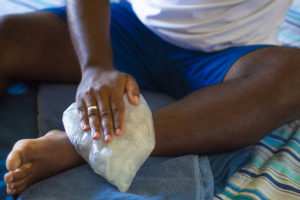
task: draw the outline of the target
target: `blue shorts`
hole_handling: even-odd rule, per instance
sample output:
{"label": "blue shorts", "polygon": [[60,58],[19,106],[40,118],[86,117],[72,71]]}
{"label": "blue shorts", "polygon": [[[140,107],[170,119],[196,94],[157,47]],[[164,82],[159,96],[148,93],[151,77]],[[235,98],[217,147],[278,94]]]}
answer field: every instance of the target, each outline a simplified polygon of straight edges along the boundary
{"label": "blue shorts", "polygon": [[[222,82],[227,72],[234,63],[242,56],[257,49],[265,47],[270,45],[260,45],[235,47],[220,51],[211,53],[184,49],[173,45],[165,41],[155,34],[139,21],[132,9],[129,3],[124,2],[120,3],[111,3],[111,38],[115,67],[119,70],[132,75],[137,81],[140,87],[156,91],[163,92],[177,99],[181,98],[192,92],[201,88],[213,85]],[[66,7],[46,9],[46,10],[56,14],[66,20]]]}

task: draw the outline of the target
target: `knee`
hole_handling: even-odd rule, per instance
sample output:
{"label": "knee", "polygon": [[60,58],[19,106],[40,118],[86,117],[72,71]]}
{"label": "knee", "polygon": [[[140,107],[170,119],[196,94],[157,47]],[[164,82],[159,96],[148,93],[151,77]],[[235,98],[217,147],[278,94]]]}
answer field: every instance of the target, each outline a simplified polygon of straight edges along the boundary
{"label": "knee", "polygon": [[13,30],[17,28],[17,27],[20,23],[18,22],[20,21],[18,16],[20,16],[16,14],[12,14],[10,15],[5,15],[0,17],[0,31],[1,37],[6,37],[13,36],[15,35]]}
{"label": "knee", "polygon": [[285,87],[296,86],[300,86],[300,84],[295,84],[300,82],[300,49],[293,48],[287,47],[272,47],[259,50],[251,54],[253,55],[247,57],[241,64],[246,66],[248,68],[253,68],[247,75],[248,77],[253,78],[258,78],[268,84],[275,86],[279,89],[284,89]]}
{"label": "knee", "polygon": [[[7,15],[5,16],[1,16],[0,19],[0,98],[5,95],[8,84],[9,75],[11,67],[12,62],[16,59],[12,51],[14,47],[15,49],[17,45],[16,34],[14,30],[18,22],[17,16],[15,15]],[[22,33],[17,33],[20,34]]]}
{"label": "knee", "polygon": [[277,56],[281,59],[276,59],[274,70],[269,70],[269,74],[265,76],[271,77],[270,80],[274,90],[276,89],[277,91],[276,93],[280,101],[284,105],[290,106],[294,106],[293,109],[299,109],[300,103],[300,50],[293,48],[282,48],[280,54]]}
{"label": "knee", "polygon": [[14,54],[14,49],[18,47],[18,36],[22,35],[22,31],[21,33],[18,29],[19,26],[20,28],[20,21],[18,15],[8,15],[0,17],[0,79],[1,79],[5,78],[8,74],[11,67],[12,62],[15,62],[16,58]]}
{"label": "knee", "polygon": [[9,48],[8,44],[12,41],[11,37],[12,39],[13,34],[12,30],[11,30],[14,25],[14,17],[11,15],[6,15],[8,16],[4,16],[0,17],[0,42],[1,46],[0,51],[1,61],[3,61],[5,50],[7,48]]}
{"label": "knee", "polygon": [[3,66],[6,64],[7,58],[7,51],[10,47],[9,45],[11,41],[10,31],[12,24],[11,26],[12,17],[10,16],[3,16],[1,17],[0,18],[0,55],[0,74],[3,70]]}
{"label": "knee", "polygon": [[274,70],[274,77],[273,81],[275,82],[274,84],[278,83],[282,90],[289,89],[297,89],[299,92],[300,82],[300,51],[299,49],[291,48],[283,48],[282,50],[281,59],[280,59],[278,64],[277,65],[277,70]]}

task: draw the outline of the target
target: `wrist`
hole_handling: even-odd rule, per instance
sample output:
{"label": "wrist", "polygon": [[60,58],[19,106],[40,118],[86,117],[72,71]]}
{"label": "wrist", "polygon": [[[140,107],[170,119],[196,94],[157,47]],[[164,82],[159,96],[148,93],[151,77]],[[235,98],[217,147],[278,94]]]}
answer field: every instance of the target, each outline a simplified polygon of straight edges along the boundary
{"label": "wrist", "polygon": [[114,66],[110,65],[96,64],[98,65],[88,65],[84,67],[82,67],[82,76],[88,75],[89,76],[93,75],[94,74],[102,73],[106,71],[112,71],[116,70]]}
{"label": "wrist", "polygon": [[83,65],[85,66],[81,67],[82,71],[82,74],[84,74],[91,71],[104,71],[115,70],[115,66],[114,68],[113,64],[104,63],[106,64],[100,63],[102,64],[91,64]]}
{"label": "wrist", "polygon": [[101,54],[102,53],[95,55],[96,54],[92,54],[83,59],[82,60],[81,64],[81,68],[83,72],[92,68],[92,69],[99,68],[105,70],[109,70],[114,69],[114,67],[113,58],[111,54]]}

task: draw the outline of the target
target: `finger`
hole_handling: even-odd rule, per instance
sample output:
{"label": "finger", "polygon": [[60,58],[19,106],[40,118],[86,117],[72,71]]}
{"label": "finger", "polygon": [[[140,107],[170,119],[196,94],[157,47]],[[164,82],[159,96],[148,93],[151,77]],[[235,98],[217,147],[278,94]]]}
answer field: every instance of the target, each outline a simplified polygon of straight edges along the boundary
{"label": "finger", "polygon": [[97,101],[94,94],[92,92],[91,94],[85,97],[85,103],[87,107],[87,111],[88,119],[93,139],[97,140],[101,138],[100,117],[99,119],[99,108],[97,104]]}
{"label": "finger", "polygon": [[109,99],[107,95],[100,95],[100,101],[98,101],[99,109],[100,113],[99,113],[101,120],[102,134],[103,132],[104,138],[104,142],[108,142],[112,141],[112,139],[114,132],[114,125],[112,119],[112,114]]}
{"label": "finger", "polygon": [[130,103],[134,105],[138,105],[139,103],[139,97],[140,91],[138,86],[135,80],[132,76],[128,75],[128,77],[126,85],[126,90],[128,99]]}
{"label": "finger", "polygon": [[112,96],[111,103],[111,107],[113,118],[114,125],[115,129],[115,132],[117,136],[121,136],[124,131],[125,117],[125,105],[122,96],[117,96],[117,95],[113,97]]}
{"label": "finger", "polygon": [[87,110],[87,108],[84,102],[81,99],[76,102],[77,106],[78,113],[80,122],[80,125],[83,131],[88,131],[90,129],[88,117]]}

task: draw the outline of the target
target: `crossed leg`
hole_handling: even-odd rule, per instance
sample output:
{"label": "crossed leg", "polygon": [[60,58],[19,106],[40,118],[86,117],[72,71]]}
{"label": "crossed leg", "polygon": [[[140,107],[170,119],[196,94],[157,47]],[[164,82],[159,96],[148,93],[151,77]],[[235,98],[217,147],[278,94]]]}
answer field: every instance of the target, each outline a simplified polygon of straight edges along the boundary
{"label": "crossed leg", "polygon": [[[2,95],[10,84],[16,80],[31,81],[41,81],[62,82],[79,83],[81,76],[80,68],[76,58],[75,52],[72,46],[66,23],[60,17],[48,12],[43,11],[28,14],[14,15],[6,16],[0,19],[0,91]],[[29,184],[48,176],[73,167],[83,162],[75,150],[70,144],[68,138],[60,131],[52,131],[43,137],[33,140],[21,140],[16,143],[12,151],[7,158],[7,168],[9,171],[4,178],[7,184],[7,193],[13,195],[18,194],[24,190]]]}
{"label": "crossed leg", "polygon": [[[223,83],[199,90],[176,102],[153,112],[153,117],[156,134],[156,146],[152,154],[158,156],[187,154],[191,153],[200,154],[224,151],[256,143],[260,139],[275,128],[289,121],[300,117],[300,51],[292,48],[272,47],[258,50],[248,54],[239,59],[228,72]],[[0,43],[5,42],[6,50],[0,49],[0,77],[6,77],[2,81],[21,80],[39,80],[63,82],[78,82],[80,78],[79,67],[69,38],[66,24],[55,15],[43,12],[9,17],[0,22]],[[39,180],[82,163],[83,161],[78,155],[65,134],[60,131],[52,131],[43,137],[37,139],[23,140],[17,142],[7,159],[7,168],[9,172],[4,176],[7,184],[7,193],[16,195],[22,192],[31,184]]]}

